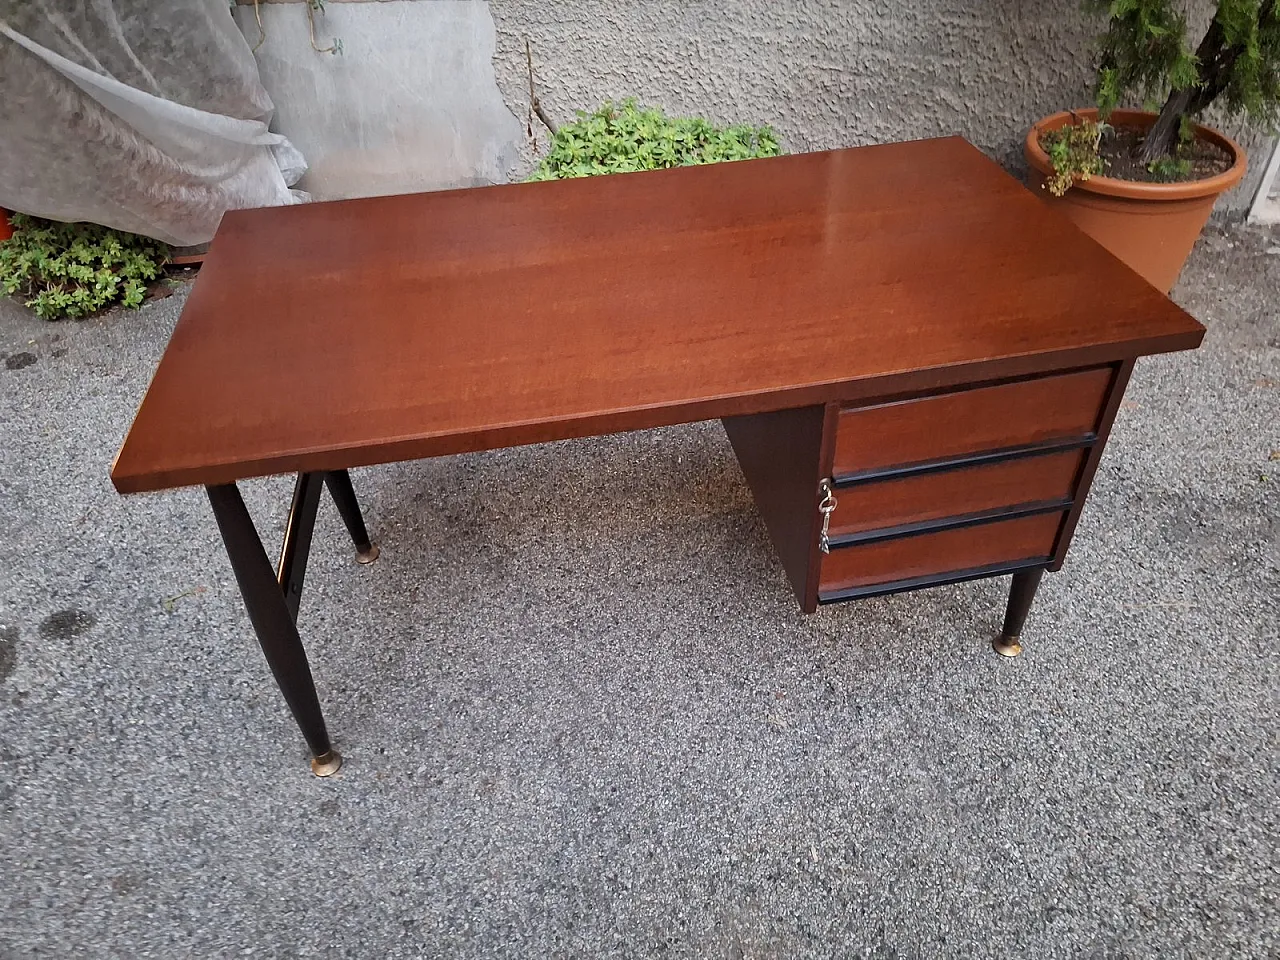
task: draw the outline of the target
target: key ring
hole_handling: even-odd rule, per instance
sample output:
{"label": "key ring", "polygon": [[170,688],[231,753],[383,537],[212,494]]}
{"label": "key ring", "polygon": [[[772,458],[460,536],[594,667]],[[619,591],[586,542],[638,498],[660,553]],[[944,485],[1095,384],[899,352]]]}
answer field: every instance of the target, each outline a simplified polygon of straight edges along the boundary
{"label": "key ring", "polygon": [[838,503],[831,482],[824,479],[819,486],[823,496],[817,507],[822,515],[822,525],[819,544],[821,552],[827,555],[830,551],[829,528],[831,514],[835,511]]}

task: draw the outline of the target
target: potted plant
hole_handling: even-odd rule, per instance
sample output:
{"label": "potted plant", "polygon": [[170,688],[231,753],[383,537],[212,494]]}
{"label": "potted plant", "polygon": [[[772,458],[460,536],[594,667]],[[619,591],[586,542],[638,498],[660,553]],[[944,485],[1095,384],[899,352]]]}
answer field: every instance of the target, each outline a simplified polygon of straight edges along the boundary
{"label": "potted plant", "polygon": [[[1244,150],[1219,131],[1194,121],[1212,104],[1220,104],[1228,117],[1243,116],[1270,128],[1280,116],[1280,0],[1219,0],[1208,28],[1193,51],[1189,45],[1187,19],[1177,0],[1084,0],[1086,9],[1107,14],[1109,23],[1100,43],[1095,108],[1064,111],[1034,124],[1025,141],[1025,156],[1046,195],[1078,225],[1162,291],[1170,290],[1220,194],[1238,184],[1245,172]],[[1130,97],[1163,104],[1158,113],[1117,108]]]}

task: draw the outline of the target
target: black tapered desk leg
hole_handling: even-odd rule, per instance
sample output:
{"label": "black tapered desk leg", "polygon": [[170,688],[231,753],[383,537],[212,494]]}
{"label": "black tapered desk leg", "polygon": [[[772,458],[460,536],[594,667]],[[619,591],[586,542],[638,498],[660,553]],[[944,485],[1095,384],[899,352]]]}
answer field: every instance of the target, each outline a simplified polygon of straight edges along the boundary
{"label": "black tapered desk leg", "polygon": [[347,469],[326,472],[325,479],[331,495],[357,550],[357,561],[363,564],[373,563],[379,557],[379,548],[371,542],[365,526],[360,508]]}
{"label": "black tapered desk leg", "polygon": [[1044,572],[1043,566],[1018,572],[1013,575],[1005,619],[1001,634],[992,644],[997,653],[1007,657],[1017,657],[1022,651],[1020,636],[1037,589]]}
{"label": "black tapered desk leg", "polygon": [[328,776],[338,770],[342,759],[332,748],[305,652],[290,608],[237,487],[233,484],[206,487],[207,492],[255,633],[274,677],[312,753],[312,769],[318,776]]}
{"label": "black tapered desk leg", "polygon": [[323,475],[319,473],[300,473],[297,479],[283,539],[280,559],[277,568],[277,579],[293,619],[297,621],[301,596],[317,512],[323,484]]}

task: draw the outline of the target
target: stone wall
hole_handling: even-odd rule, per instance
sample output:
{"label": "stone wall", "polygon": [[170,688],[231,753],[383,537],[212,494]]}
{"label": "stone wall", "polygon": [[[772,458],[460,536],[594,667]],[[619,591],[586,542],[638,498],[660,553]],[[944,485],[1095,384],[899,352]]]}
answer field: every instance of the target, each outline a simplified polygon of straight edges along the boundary
{"label": "stone wall", "polygon": [[[1024,171],[1020,145],[1032,121],[1061,109],[1091,103],[1092,45],[1102,22],[1084,15],[1077,0],[1035,4],[1020,0],[717,0],[489,0],[497,31],[496,78],[507,102],[523,122],[529,98],[524,38],[531,40],[540,99],[554,118],[566,118],[605,99],[632,95],[676,113],[696,113],[718,120],[773,124],[790,152],[961,133],[1014,172]],[[1269,155],[1269,140],[1256,134],[1242,137],[1254,163],[1245,183],[1219,202],[1219,215],[1244,216]],[[1211,5],[1199,0],[1196,11],[1203,20]]]}
{"label": "stone wall", "polygon": [[[699,114],[714,120],[771,123],[791,152],[960,133],[1016,172],[1022,172],[1021,142],[1032,121],[1065,107],[1090,103],[1092,43],[1101,24],[1080,11],[1078,0],[1042,3],[1019,0],[488,0],[393,0],[377,3],[328,0],[321,37],[342,36],[343,56],[317,55],[310,47],[301,3],[262,3],[269,35],[259,52],[266,86],[278,103],[278,125],[306,153],[314,168],[304,184],[321,198],[464,185],[524,176],[548,135],[534,120],[536,147],[527,135],[528,85],[524,40],[532,43],[539,96],[552,116],[564,120],[609,98],[635,97],[675,114]],[[1242,138],[1254,161],[1244,184],[1219,202],[1219,216],[1242,216],[1249,206],[1269,155],[1269,140],[1253,133]],[[257,38],[252,7],[240,7],[237,18],[252,44]],[[1212,4],[1195,0],[1195,13],[1203,20]]]}

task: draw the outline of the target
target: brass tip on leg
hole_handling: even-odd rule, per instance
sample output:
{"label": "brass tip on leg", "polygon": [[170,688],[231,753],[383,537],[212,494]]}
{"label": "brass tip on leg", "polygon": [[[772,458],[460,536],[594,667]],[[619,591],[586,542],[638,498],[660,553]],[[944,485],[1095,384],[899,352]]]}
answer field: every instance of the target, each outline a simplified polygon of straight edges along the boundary
{"label": "brass tip on leg", "polygon": [[1022,652],[1022,647],[1019,636],[1010,636],[1000,635],[993,642],[993,649],[1000,655],[1007,658],[1013,658],[1019,656]]}
{"label": "brass tip on leg", "polygon": [[328,777],[338,772],[342,764],[342,758],[336,751],[332,749],[317,757],[313,757],[310,762],[313,774],[318,777]]}
{"label": "brass tip on leg", "polygon": [[356,556],[357,562],[363,565],[367,565],[372,563],[377,560],[380,554],[380,548],[375,544],[370,544],[367,548],[358,550]]}

